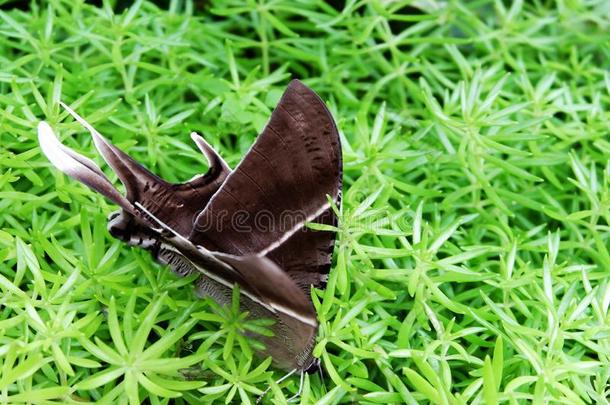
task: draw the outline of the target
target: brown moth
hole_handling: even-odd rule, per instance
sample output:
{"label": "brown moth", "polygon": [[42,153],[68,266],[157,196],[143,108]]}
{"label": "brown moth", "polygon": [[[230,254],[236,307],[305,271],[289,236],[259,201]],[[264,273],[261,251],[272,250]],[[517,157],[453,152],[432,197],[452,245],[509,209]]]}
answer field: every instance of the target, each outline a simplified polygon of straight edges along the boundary
{"label": "brown moth", "polygon": [[182,184],[171,184],[156,176],[112,144],[66,105],[62,104],[92,135],[95,146],[125,186],[125,196],[117,190],[94,162],[61,144],[47,123],[42,121],[37,128],[41,150],[59,170],[83,183],[120,206],[121,210],[109,216],[108,230],[113,237],[150,251],[155,260],[170,267],[177,275],[199,274],[195,289],[200,296],[209,296],[221,305],[230,303],[232,288],[237,283],[240,288],[240,304],[253,318],[273,318],[272,337],[255,335],[265,346],[264,356],[271,356],[275,366],[293,372],[318,369],[320,361],[312,356],[318,325],[316,314],[310,297],[311,287],[324,288],[330,268],[335,232],[305,229],[307,221],[336,226],[337,220],[329,200],[339,206],[342,186],[342,163],[340,139],[334,120],[323,102],[313,91],[297,80],[293,80],[288,86],[266,126],[242,161],[233,171],[215,150],[201,137],[194,133],[190,136],[208,160],[209,171]]}

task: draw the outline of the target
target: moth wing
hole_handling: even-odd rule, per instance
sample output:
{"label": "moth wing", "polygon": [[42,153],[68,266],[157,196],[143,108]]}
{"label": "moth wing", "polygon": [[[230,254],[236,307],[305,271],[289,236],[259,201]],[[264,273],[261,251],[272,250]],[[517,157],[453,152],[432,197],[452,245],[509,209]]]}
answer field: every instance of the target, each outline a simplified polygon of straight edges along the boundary
{"label": "moth wing", "polygon": [[[267,257],[280,265],[300,287],[304,291],[309,295],[312,285],[317,288],[325,288],[326,283],[331,264],[336,235],[334,231],[318,231],[305,228],[301,228],[283,243],[279,245],[268,253]],[[310,222],[333,226],[337,226],[337,218],[333,210],[329,208]]]}
{"label": "moth wing", "polygon": [[38,126],[38,137],[40,146],[42,151],[52,164],[65,174],[81,182],[96,191],[100,193],[129,212],[133,212],[133,205],[124,197],[119,192],[96,164],[91,160],[79,154],[62,144],[56,136],[48,123],[41,121]]}
{"label": "moth wing", "polygon": [[172,249],[188,262],[188,266],[195,269],[215,282],[231,289],[237,283],[243,293],[253,301],[266,308],[272,313],[279,312],[313,327],[317,326],[316,314],[312,304],[291,278],[271,260],[263,256],[251,255],[240,256],[212,251],[197,245],[182,236],[141,204],[137,202],[135,205],[146,219],[159,227],[154,229],[164,238],[160,249]]}
{"label": "moth wing", "polygon": [[[336,217],[328,204],[327,195],[336,202],[340,200],[342,171],[340,139],[333,118],[323,102],[313,91],[297,80],[292,80],[271,116],[270,120],[248,153],[237,167],[228,177],[197,218],[190,239],[197,244],[235,255],[266,254],[287,271],[327,272],[335,236],[333,232],[307,230],[302,228],[306,221],[320,220],[327,224],[336,224]],[[305,286],[308,293],[310,284],[319,285],[315,280]]]}
{"label": "moth wing", "polygon": [[113,144],[96,130],[85,120],[68,106],[62,103],[63,107],[82,125],[90,132],[96,147],[104,159],[113,169],[125,187],[126,192],[125,199],[131,203],[140,202],[159,218],[183,235],[188,236],[192,229],[194,219],[210,198],[217,190],[230,172],[230,168],[213,148],[199,135],[192,133],[191,137],[207,159],[210,167],[207,173],[198,176],[187,182],[179,184],[172,184],[158,177]]}
{"label": "moth wing", "polygon": [[137,208],[142,210],[143,216],[160,227],[159,231],[163,239],[159,252],[163,261],[179,274],[192,274],[197,271],[201,276],[196,283],[198,293],[203,296],[208,296],[221,305],[230,305],[232,288],[237,284],[240,288],[240,307],[249,312],[252,319],[271,319],[276,321],[269,327],[274,336],[267,336],[246,332],[266,345],[263,354],[272,356],[275,366],[286,370],[307,369],[311,363],[311,356],[318,325],[315,310],[310,300],[290,276],[271,260],[265,257],[255,255],[239,256],[211,251],[196,245],[173,230],[153,215],[140,204],[136,203]]}
{"label": "moth wing", "polygon": [[[260,354],[273,357],[274,366],[290,371],[295,369],[302,370],[308,368],[312,360],[311,354],[317,332],[317,322],[312,304],[303,291],[299,289],[291,278],[268,259],[255,256],[234,257],[226,258],[228,263],[232,263],[247,280],[245,287],[240,283],[240,310],[248,312],[251,319],[267,319],[275,321],[266,328],[272,332],[271,336],[245,331],[247,335],[263,343],[265,347]],[[196,283],[196,291],[201,296],[208,296],[221,305],[231,305],[233,288],[203,274]],[[252,295],[252,289],[263,290],[262,294]],[[267,298],[264,294],[272,294]]]}

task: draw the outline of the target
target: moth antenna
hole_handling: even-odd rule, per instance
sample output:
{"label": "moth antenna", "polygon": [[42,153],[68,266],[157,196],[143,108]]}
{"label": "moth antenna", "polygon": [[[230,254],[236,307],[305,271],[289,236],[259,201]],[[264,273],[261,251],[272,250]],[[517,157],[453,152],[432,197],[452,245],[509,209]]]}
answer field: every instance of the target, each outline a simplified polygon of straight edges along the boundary
{"label": "moth antenna", "polygon": [[[279,384],[297,372],[297,369],[295,368],[275,382],[275,384]],[[271,385],[269,385],[265,390],[258,398],[255,404],[259,404],[266,395],[271,389]]]}

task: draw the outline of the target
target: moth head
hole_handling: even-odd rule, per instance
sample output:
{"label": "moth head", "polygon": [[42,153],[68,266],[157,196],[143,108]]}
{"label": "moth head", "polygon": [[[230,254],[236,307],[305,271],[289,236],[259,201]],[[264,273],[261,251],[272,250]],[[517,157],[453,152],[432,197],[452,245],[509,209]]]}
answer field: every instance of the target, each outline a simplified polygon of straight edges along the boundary
{"label": "moth head", "polygon": [[122,210],[111,213],[108,217],[108,223],[107,227],[108,231],[113,237],[126,243],[131,246],[135,246],[146,249],[154,249],[154,248],[159,240],[159,235],[157,231],[151,229],[150,227],[135,219],[134,216]]}
{"label": "moth head", "polygon": [[112,213],[108,216],[108,223],[107,228],[109,233],[115,238],[126,242],[130,241],[134,232],[136,225],[133,219],[133,216],[120,210]]}
{"label": "moth head", "polygon": [[130,224],[130,218],[126,218],[122,211],[115,211],[108,216],[108,221],[107,230],[114,238],[119,239],[125,241],[129,240],[130,234],[129,228]]}
{"label": "moth head", "polygon": [[139,203],[182,235],[188,236],[192,230],[194,218],[220,186],[231,170],[224,161],[205,140],[195,133],[191,134],[192,139],[207,158],[209,165],[207,173],[196,176],[188,182],[177,184],[170,183],[155,175],[105,138],[86,121],[65,104],[61,103],[64,108],[83,126],[90,132],[96,148],[123,184],[126,193],[120,193],[94,162],[61,144],[47,123],[42,121],[38,127],[38,136],[42,151],[58,169],[100,193],[121,207],[121,212],[112,214],[109,218],[108,230],[115,238],[137,245],[140,238],[146,243],[146,239],[151,233],[152,224],[135,204]]}

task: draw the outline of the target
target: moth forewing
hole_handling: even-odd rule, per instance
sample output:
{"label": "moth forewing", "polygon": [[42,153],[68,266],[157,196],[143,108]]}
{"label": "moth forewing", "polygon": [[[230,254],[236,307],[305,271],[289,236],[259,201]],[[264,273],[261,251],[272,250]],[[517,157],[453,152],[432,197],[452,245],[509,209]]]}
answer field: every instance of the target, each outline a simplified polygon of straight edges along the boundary
{"label": "moth forewing", "polygon": [[91,160],[77,153],[60,143],[52,129],[48,123],[41,121],[38,126],[38,137],[41,150],[54,166],[67,175],[79,181],[103,195],[120,206],[125,210],[133,212],[133,206],[112,184],[97,165]]}
{"label": "moth forewing", "polygon": [[254,255],[244,256],[237,256],[210,251],[201,246],[197,246],[167,226],[140,204],[136,202],[136,206],[165,232],[160,232],[162,240],[161,249],[170,250],[175,256],[166,263],[173,267],[187,266],[194,271],[206,276],[198,281],[198,293],[209,296],[221,304],[230,304],[231,289],[238,283],[241,297],[240,303],[243,309],[248,310],[253,318],[267,318],[275,320],[272,330],[274,337],[255,335],[266,347],[264,353],[272,357],[276,366],[287,370],[307,368],[313,360],[311,356],[318,324],[312,302],[289,276],[268,258]]}
{"label": "moth forewing", "polygon": [[[184,236],[188,236],[192,231],[194,217],[201,211],[202,207],[217,191],[231,170],[226,163],[220,156],[202,137],[194,133],[190,135],[208,161],[209,170],[184,183],[176,184],[170,183],[158,177],[113,144],[77,113],[65,104],[61,103],[64,108],[80,123],[89,131],[96,147],[104,159],[113,170],[125,187],[126,193],[125,198],[132,204],[138,201],[175,230]],[[126,222],[130,222],[131,218],[127,214],[125,218]],[[175,215],[178,210],[181,215]]]}
{"label": "moth forewing", "polygon": [[[191,138],[195,143],[200,150],[206,157],[209,165],[212,171],[221,171],[227,174],[231,173],[231,170],[227,163],[224,160],[208,142],[201,136],[195,132],[191,132]],[[226,176],[222,178],[223,181]]]}
{"label": "moth forewing", "polygon": [[313,327],[317,326],[316,316],[311,302],[288,275],[279,268],[274,262],[263,256],[254,255],[240,256],[211,251],[201,246],[196,245],[173,230],[136,201],[136,206],[143,211],[153,221],[170,235],[162,236],[165,242],[173,247],[176,253],[180,253],[200,272],[228,288],[233,288],[235,283],[239,284],[241,292],[254,302],[264,306],[271,312],[281,312]]}

